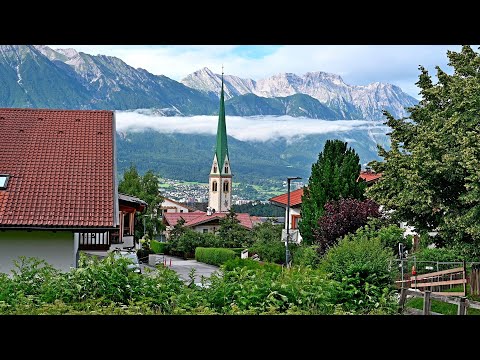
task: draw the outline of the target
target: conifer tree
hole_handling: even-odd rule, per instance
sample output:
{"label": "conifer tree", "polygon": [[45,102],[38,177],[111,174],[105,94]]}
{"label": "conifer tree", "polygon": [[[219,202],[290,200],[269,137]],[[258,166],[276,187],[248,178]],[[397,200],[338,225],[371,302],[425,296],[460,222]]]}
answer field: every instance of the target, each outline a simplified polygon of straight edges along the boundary
{"label": "conifer tree", "polygon": [[323,150],[319,155],[316,163],[312,164],[312,169],[308,184],[304,190],[304,194],[302,198],[301,215],[302,220],[299,224],[299,228],[304,242],[311,245],[315,239],[314,234],[318,227],[318,221],[325,211],[324,206],[328,201],[346,198],[364,199],[365,181],[357,181],[361,168],[358,155],[350,146],[347,150],[347,143],[339,140],[327,140]]}

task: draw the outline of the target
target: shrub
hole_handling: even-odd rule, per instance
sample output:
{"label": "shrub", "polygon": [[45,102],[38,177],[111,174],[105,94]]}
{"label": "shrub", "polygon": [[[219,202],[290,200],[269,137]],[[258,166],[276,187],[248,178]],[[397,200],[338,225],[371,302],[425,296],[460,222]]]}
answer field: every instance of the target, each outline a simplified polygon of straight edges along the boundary
{"label": "shrub", "polygon": [[194,257],[196,247],[221,247],[221,241],[219,237],[212,233],[201,233],[193,230],[189,228],[185,228],[181,234],[176,238],[172,240],[167,248],[172,254],[188,258],[189,257]]}
{"label": "shrub", "polygon": [[299,269],[295,268],[282,270],[280,266],[270,265],[280,269],[278,272],[270,267],[258,265],[252,265],[252,260],[247,261],[243,260],[242,262],[250,265],[220,270],[221,274],[212,274],[208,280],[208,286],[203,291],[210,309],[223,314],[333,314],[339,284],[335,281],[327,279],[325,275],[318,271],[307,268]]}
{"label": "shrub", "polygon": [[318,246],[314,245],[310,246],[306,245],[301,245],[296,248],[293,254],[293,264],[301,266],[310,266],[316,268],[320,261],[320,257],[318,253]]}
{"label": "shrub", "polygon": [[[249,248],[249,252],[258,254],[261,260],[281,264],[285,263],[285,243],[281,241],[282,229],[282,225],[277,225],[270,222],[264,222],[255,226],[253,230],[253,237],[254,241],[253,245]],[[296,245],[290,242],[289,247],[290,252],[294,253]]]}
{"label": "shrub", "polygon": [[[286,256],[285,243],[278,239],[264,239],[262,240],[258,240],[249,248],[249,252],[256,254],[260,257],[260,260],[265,261],[271,262],[279,264],[284,264],[286,260]],[[295,251],[292,249],[296,246],[293,244],[289,244],[289,248],[290,252]]]}
{"label": "shrub", "polygon": [[240,247],[246,247],[250,246],[253,241],[252,240],[250,231],[241,225],[234,210],[230,209],[227,215],[223,218],[218,221],[220,225],[218,231],[218,235],[221,240],[221,247],[231,248]]}
{"label": "shrub", "polygon": [[242,251],[246,249],[242,247],[240,248],[230,248],[230,250],[234,251],[236,255],[240,258],[241,254]]}
{"label": "shrub", "polygon": [[340,291],[338,300],[347,310],[369,312],[381,305],[388,308],[393,300],[394,286],[394,281],[397,275],[397,266],[391,266],[394,259],[391,250],[384,247],[380,238],[370,236],[373,234],[363,229],[361,229],[354,234],[348,235],[327,251],[320,265],[321,269],[330,274],[331,278],[341,283],[343,291]]}
{"label": "shrub", "polygon": [[256,261],[251,259],[246,259],[234,258],[236,259],[231,259],[225,262],[222,266],[226,271],[230,271],[236,268],[242,268],[242,267],[253,270],[257,269],[261,269],[263,268],[269,270],[269,271],[280,272],[282,271],[282,266],[274,263],[265,263],[260,261]]}
{"label": "shrub", "polygon": [[195,251],[195,258],[197,261],[219,266],[228,260],[236,258],[235,252],[229,249],[221,248],[211,248],[197,247]]}
{"label": "shrub", "polygon": [[380,217],[379,209],[379,205],[373,201],[369,199],[362,201],[352,198],[347,199],[341,199],[337,201],[328,202],[324,207],[325,211],[323,216],[318,221],[318,228],[314,232],[315,241],[319,246],[319,253],[324,254],[329,248],[337,243],[339,239],[347,234],[352,233],[361,227],[367,224],[369,218]]}
{"label": "shrub", "polygon": [[459,262],[463,261],[463,257],[455,249],[449,248],[424,248],[418,251],[413,254],[415,257],[416,261],[449,262]]}
{"label": "shrub", "polygon": [[154,254],[154,251],[151,249],[143,249],[143,248],[137,250],[137,256],[140,262],[144,262],[144,263],[148,262],[148,255],[150,254]]}
{"label": "shrub", "polygon": [[168,247],[168,243],[164,242],[159,242],[155,240],[151,240],[150,244],[150,248],[157,254],[165,254]]}

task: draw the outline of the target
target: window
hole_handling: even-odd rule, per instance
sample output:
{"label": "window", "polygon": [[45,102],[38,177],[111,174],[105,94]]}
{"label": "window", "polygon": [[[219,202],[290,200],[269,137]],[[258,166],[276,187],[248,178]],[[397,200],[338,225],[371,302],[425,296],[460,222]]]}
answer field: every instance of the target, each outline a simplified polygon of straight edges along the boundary
{"label": "window", "polygon": [[217,173],[217,167],[215,164],[213,168],[213,173]]}
{"label": "window", "polygon": [[183,213],[185,211],[182,209],[180,209],[180,213]]}
{"label": "window", "polygon": [[228,173],[228,166],[226,165],[224,169],[224,172],[227,173]]}
{"label": "window", "polygon": [[208,233],[208,229],[205,229],[204,227],[203,232],[204,233]]}
{"label": "window", "polygon": [[213,181],[212,186],[212,191],[215,192],[217,191],[217,182],[215,181]]}
{"label": "window", "polygon": [[226,180],[223,184],[223,190],[224,192],[228,192],[229,190],[229,184]]}
{"label": "window", "polygon": [[0,175],[0,190],[3,190],[7,188],[8,181],[10,176],[8,175]]}
{"label": "window", "polygon": [[300,220],[300,215],[292,215],[291,218],[291,229],[297,229],[298,227],[299,222],[301,219]]}

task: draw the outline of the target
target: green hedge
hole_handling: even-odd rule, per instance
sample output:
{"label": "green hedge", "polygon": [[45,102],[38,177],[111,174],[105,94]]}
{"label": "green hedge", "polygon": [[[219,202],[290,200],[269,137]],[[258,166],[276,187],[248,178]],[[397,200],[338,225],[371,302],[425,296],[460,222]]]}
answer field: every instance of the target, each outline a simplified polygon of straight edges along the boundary
{"label": "green hedge", "polygon": [[228,248],[233,251],[234,251],[236,255],[240,258],[241,256],[241,252],[246,249],[244,248]]}
{"label": "green hedge", "polygon": [[150,248],[157,254],[162,254],[166,252],[166,249],[168,245],[168,243],[163,242],[159,242],[155,240],[151,240],[150,243]]}
{"label": "green hedge", "polygon": [[197,261],[218,266],[224,263],[228,260],[233,259],[237,257],[234,251],[230,249],[222,248],[211,248],[197,247],[195,251],[195,258]]}

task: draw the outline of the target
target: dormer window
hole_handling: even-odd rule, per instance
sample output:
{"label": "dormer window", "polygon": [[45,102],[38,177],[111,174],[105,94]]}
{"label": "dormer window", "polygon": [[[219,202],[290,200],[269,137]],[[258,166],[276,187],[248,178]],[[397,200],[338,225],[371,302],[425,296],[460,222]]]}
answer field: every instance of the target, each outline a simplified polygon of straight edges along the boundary
{"label": "dormer window", "polygon": [[5,190],[7,188],[8,182],[10,175],[2,174],[0,174],[0,190]]}

